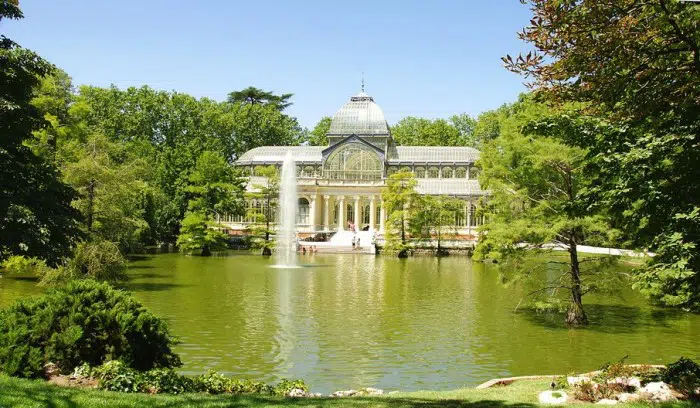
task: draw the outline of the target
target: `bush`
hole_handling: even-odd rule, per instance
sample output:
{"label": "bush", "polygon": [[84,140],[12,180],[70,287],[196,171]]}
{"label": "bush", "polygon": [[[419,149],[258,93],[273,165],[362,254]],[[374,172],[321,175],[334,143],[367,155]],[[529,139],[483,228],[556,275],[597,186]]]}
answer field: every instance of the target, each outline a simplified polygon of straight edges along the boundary
{"label": "bush", "polygon": [[141,392],[144,382],[143,374],[128,367],[119,361],[109,361],[101,366],[93,369],[91,373],[93,377],[99,380],[99,387],[106,390],[129,393]]}
{"label": "bush", "polygon": [[34,257],[27,257],[20,255],[15,255],[8,258],[0,264],[1,267],[5,269],[6,273],[11,274],[36,276],[41,277],[45,275],[50,268],[44,261]]}
{"label": "bush", "polygon": [[663,381],[673,386],[675,390],[682,393],[686,398],[700,398],[697,392],[700,387],[700,365],[692,360],[682,357],[677,361],[670,364],[661,372],[661,377]]}
{"label": "bush", "polygon": [[21,299],[7,309],[0,311],[0,370],[11,376],[30,377],[42,377],[44,365],[49,362],[56,364],[63,372],[69,372],[83,363],[96,367],[109,360],[120,360],[127,367],[139,370],[146,370],[162,367],[167,368],[181,365],[180,359],[172,350],[175,341],[169,334],[165,323],[149,312],[128,294],[114,289],[105,283],[99,283],[92,280],[72,281],[66,286],[49,290],[45,295],[35,298]]}
{"label": "bush", "polygon": [[302,389],[305,393],[309,391],[307,386],[303,380],[291,380],[283,379],[280,383],[276,385],[273,391],[275,395],[283,396],[287,395],[294,389]]}

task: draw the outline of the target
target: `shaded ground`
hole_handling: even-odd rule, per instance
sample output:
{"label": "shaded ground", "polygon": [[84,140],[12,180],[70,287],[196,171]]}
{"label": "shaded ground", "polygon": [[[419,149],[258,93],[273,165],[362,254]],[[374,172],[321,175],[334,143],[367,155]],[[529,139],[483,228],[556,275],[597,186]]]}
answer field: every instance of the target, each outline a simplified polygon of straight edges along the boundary
{"label": "shaded ground", "polygon": [[[48,407],[52,408],[97,407],[274,407],[285,405],[303,407],[385,407],[389,408],[416,407],[530,408],[536,406],[536,397],[538,392],[548,388],[548,380],[528,381],[518,381],[509,386],[479,390],[471,388],[445,392],[417,392],[370,398],[353,398],[333,399],[329,398],[295,399],[261,396],[242,396],[190,394],[176,396],[164,395],[130,394],[60,387],[41,381],[15,379],[0,375],[0,407]],[[675,403],[673,404],[658,404],[653,407],[698,407],[690,403]],[[645,404],[627,404],[626,407],[652,407]]]}

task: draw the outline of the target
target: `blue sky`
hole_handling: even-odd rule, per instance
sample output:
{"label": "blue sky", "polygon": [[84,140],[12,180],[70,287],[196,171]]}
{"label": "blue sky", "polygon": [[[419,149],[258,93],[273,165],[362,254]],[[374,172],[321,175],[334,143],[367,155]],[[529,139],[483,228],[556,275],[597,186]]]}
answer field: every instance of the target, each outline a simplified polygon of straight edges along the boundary
{"label": "blue sky", "polygon": [[502,55],[524,51],[526,47],[515,35],[530,19],[529,10],[516,0],[352,1],[245,1],[208,0],[196,1],[136,0],[108,1],[69,0],[55,1],[19,0],[26,18],[18,21],[4,21],[0,31],[22,45],[33,50],[72,75],[74,83],[107,86],[113,83],[120,87],[148,85],[158,89],[173,90],[223,101],[228,92],[252,85],[279,93],[292,92],[294,105],[287,112],[297,117],[303,126],[312,127],[322,116],[331,115],[352,95],[359,91],[362,73],[365,78],[366,90],[382,108],[391,124],[406,116],[444,117],[463,112],[474,115],[514,100],[524,89],[522,78],[505,70],[500,60]]}

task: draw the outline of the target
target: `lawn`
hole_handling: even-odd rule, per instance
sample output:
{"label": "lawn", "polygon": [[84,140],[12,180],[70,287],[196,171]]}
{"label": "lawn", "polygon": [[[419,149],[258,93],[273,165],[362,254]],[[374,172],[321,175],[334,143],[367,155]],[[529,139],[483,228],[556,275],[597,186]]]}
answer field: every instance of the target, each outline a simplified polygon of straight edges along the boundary
{"label": "lawn", "polygon": [[[290,405],[302,407],[415,407],[536,407],[537,393],[547,388],[549,382],[545,380],[515,382],[511,386],[486,389],[466,388],[454,391],[436,392],[425,391],[396,394],[378,397],[334,399],[330,398],[296,399],[254,395],[242,396],[196,394],[170,395],[125,394],[121,393],[91,390],[64,388],[48,384],[42,381],[18,379],[0,375],[0,408],[19,407],[33,408],[124,407],[273,407],[284,405]],[[698,407],[690,403],[665,404],[669,407]],[[652,407],[645,404],[629,404],[625,407]],[[654,408],[665,406],[656,404]]]}

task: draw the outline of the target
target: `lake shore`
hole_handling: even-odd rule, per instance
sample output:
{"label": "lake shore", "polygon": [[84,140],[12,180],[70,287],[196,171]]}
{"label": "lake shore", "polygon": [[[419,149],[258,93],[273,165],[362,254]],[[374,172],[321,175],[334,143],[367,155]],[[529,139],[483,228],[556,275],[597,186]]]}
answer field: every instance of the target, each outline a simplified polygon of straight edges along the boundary
{"label": "lake shore", "polygon": [[[288,405],[307,407],[352,407],[359,406],[386,407],[414,407],[418,406],[431,407],[526,407],[537,406],[537,396],[539,392],[549,387],[549,379],[541,379],[517,381],[506,387],[500,387],[480,389],[474,388],[464,388],[451,391],[420,391],[370,397],[330,398],[289,398],[255,395],[241,395],[237,396],[197,394],[167,395],[129,394],[114,392],[61,387],[39,380],[18,379],[0,375],[0,406],[29,408],[50,406],[57,407],[156,407],[262,407]],[[698,407],[691,402],[675,402],[663,404],[655,404],[654,407]],[[627,407],[648,407],[652,404],[640,403],[628,403]]]}

